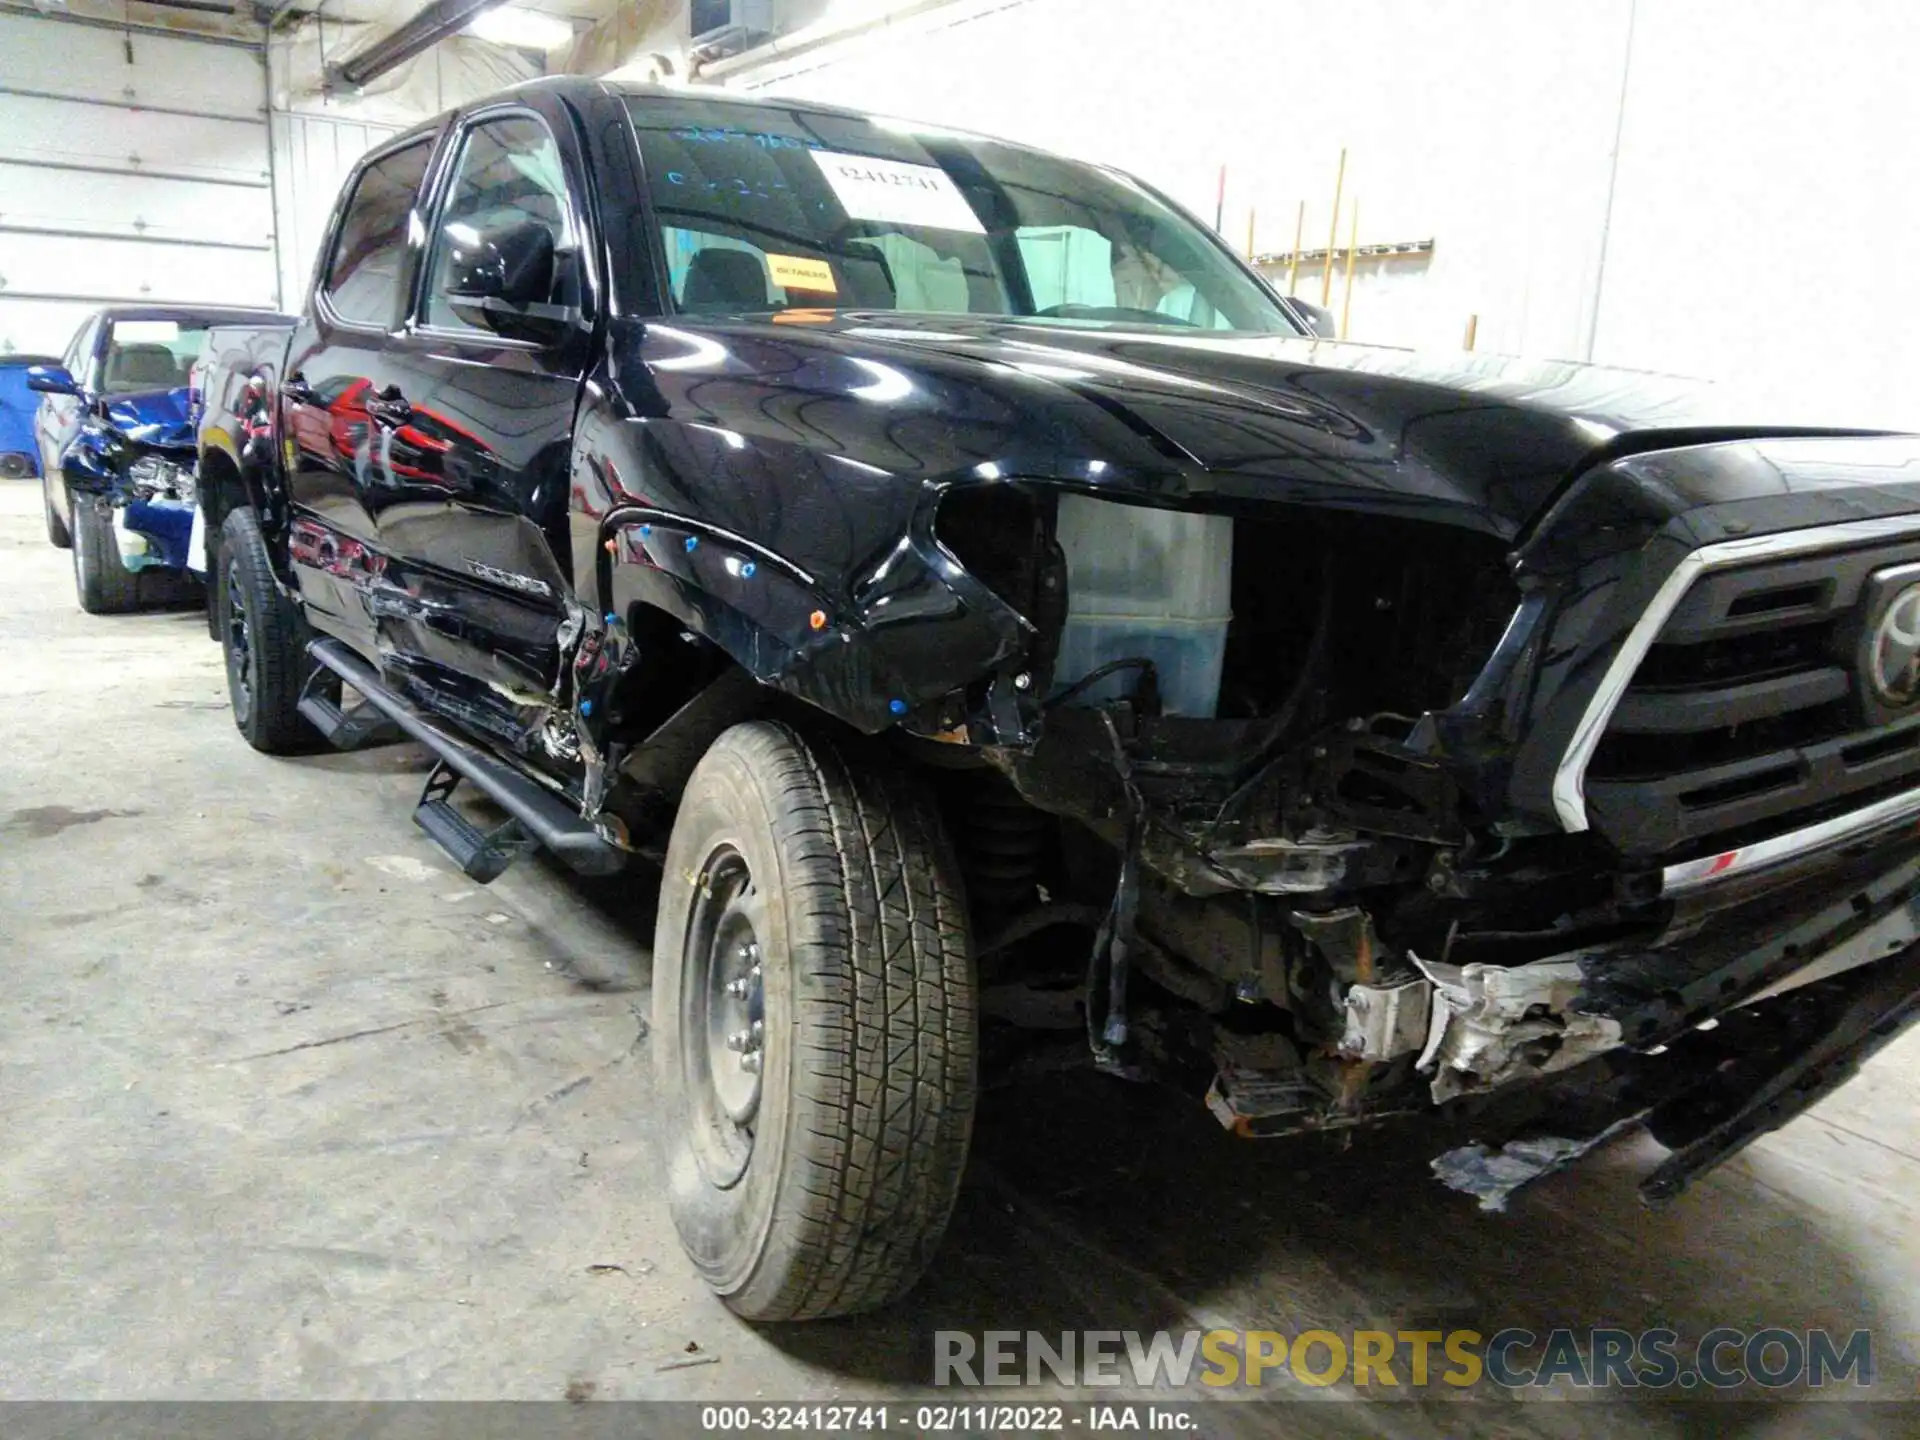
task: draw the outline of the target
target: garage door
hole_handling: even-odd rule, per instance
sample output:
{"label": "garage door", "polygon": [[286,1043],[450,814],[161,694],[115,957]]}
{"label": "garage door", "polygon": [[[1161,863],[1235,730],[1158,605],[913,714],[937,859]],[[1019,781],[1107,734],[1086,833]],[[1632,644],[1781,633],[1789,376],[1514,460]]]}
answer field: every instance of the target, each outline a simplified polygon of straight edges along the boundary
{"label": "garage door", "polygon": [[61,352],[86,312],[108,302],[210,302],[270,307],[276,298],[273,213],[262,53],[248,46],[82,24],[72,21],[0,12],[0,352]]}

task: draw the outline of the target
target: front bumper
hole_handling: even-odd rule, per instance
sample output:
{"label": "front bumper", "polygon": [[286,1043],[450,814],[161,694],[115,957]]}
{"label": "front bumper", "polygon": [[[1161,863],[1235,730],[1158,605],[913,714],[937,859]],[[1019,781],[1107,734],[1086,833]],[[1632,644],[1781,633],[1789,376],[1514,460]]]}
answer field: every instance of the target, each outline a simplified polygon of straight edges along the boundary
{"label": "front bumper", "polygon": [[123,565],[131,571],[154,567],[205,572],[204,534],[197,503],[166,499],[134,500],[113,510],[113,523]]}
{"label": "front bumper", "polygon": [[1804,869],[1822,866],[1835,854],[1855,845],[1875,841],[1920,821],[1920,789],[1914,789],[1786,833],[1703,857],[1665,866],[1661,872],[1661,895],[1675,897],[1702,891],[1728,883],[1765,877],[1777,880]]}

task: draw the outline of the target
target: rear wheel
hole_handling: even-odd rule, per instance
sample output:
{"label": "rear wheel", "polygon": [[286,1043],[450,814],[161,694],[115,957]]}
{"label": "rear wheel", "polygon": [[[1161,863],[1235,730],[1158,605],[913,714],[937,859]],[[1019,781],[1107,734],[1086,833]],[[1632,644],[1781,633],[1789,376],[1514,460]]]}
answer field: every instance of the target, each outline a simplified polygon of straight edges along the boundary
{"label": "rear wheel", "polygon": [[910,774],[868,759],[851,765],[831,741],[805,738],[783,723],[751,722],[726,731],[703,758],[684,792],[669,847],[654,948],[656,1071],[672,1117],[671,1210],[684,1247],[705,1280],[734,1311],[751,1320],[809,1319],[867,1311],[900,1297],[917,1281],[941,1240],[964,1168],[975,1097],[976,1019],[965,910],[955,863],[931,799]]}
{"label": "rear wheel", "polygon": [[296,710],[312,662],[305,652],[310,633],[296,605],[276,583],[256,517],[250,508],[230,511],[222,525],[218,572],[211,577],[228,677],[230,701],[236,725],[254,748],[268,754],[296,753],[309,747],[317,735]]}
{"label": "rear wheel", "polygon": [[92,614],[113,614],[131,611],[140,601],[139,576],[124,566],[113,530],[110,510],[88,496],[70,496],[69,512],[72,518],[72,553],[77,598],[82,610]]}
{"label": "rear wheel", "polygon": [[43,505],[48,541],[57,548],[68,549],[72,547],[72,537],[67,525],[61,519],[54,506],[52,495],[52,478],[43,472],[42,477]]}

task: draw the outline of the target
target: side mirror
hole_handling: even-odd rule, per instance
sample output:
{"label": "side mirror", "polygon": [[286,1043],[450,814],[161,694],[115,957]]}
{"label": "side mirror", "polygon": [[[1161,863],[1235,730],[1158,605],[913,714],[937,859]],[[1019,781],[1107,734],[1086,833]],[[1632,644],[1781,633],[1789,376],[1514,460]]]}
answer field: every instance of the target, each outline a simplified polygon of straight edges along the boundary
{"label": "side mirror", "polygon": [[82,393],[81,388],[69,371],[62,365],[35,365],[27,368],[27,386],[30,391],[46,394],[55,394],[77,396]]}
{"label": "side mirror", "polygon": [[1338,338],[1338,326],[1336,318],[1332,311],[1294,296],[1285,297],[1285,303],[1293,309],[1297,318],[1306,326],[1311,334],[1324,338]]}
{"label": "side mirror", "polygon": [[507,338],[549,343],[559,340],[580,317],[575,307],[552,302],[562,261],[549,228],[536,222],[524,221],[480,231],[458,223],[446,227],[451,247],[448,255],[446,297],[455,314],[469,323]]}

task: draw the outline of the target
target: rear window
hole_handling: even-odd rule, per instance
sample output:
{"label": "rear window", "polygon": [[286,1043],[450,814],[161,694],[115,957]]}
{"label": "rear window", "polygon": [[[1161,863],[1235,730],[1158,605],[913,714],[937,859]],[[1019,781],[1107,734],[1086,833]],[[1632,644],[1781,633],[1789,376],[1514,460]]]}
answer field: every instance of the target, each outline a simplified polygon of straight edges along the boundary
{"label": "rear window", "polygon": [[421,141],[373,161],[361,174],[348,201],[326,272],[325,290],[330,307],[344,321],[387,329],[398,322],[404,284],[408,237],[416,199],[431,153],[431,141]]}

